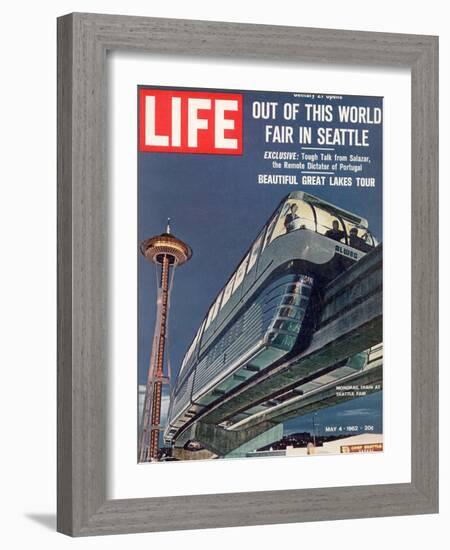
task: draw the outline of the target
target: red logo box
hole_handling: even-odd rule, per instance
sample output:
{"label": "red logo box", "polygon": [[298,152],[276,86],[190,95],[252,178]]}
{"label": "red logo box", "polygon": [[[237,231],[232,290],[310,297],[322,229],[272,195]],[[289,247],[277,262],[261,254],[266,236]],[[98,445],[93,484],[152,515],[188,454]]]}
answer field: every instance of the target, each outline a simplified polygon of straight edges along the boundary
{"label": "red logo box", "polygon": [[139,152],[195,153],[208,154],[242,155],[243,100],[241,94],[149,89],[141,88],[139,92]]}

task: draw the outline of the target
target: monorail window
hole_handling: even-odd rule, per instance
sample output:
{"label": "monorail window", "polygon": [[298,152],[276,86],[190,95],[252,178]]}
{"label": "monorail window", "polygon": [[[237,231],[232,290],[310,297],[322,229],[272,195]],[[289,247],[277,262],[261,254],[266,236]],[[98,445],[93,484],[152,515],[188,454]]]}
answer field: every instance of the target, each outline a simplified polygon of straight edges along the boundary
{"label": "monorail window", "polygon": [[255,242],[252,248],[250,255],[250,257],[247,269],[247,273],[250,271],[255,264],[257,259],[262,240],[264,235],[264,230],[259,236]]}
{"label": "monorail window", "polygon": [[194,350],[200,342],[200,340],[203,334],[203,330],[205,326],[205,320],[204,320],[198,330],[194,340],[192,352]]}
{"label": "monorail window", "polygon": [[299,291],[299,285],[296,283],[292,283],[294,284],[287,285],[285,291],[287,293],[294,293]]}
{"label": "monorail window", "polygon": [[243,280],[246,272],[246,269],[249,258],[249,255],[247,255],[240,265],[238,269],[237,270],[235,279],[234,283],[233,292],[239,287]]}
{"label": "monorail window", "polygon": [[192,355],[195,349],[198,342],[201,331],[202,328],[204,323],[203,322],[201,326],[198,330],[182,362],[182,363],[180,370],[181,373],[188,362]]}
{"label": "monorail window", "polygon": [[285,203],[271,233],[267,232],[266,241],[271,242],[278,237],[287,233],[301,229],[309,229],[315,232],[316,228],[316,223],[314,217],[314,212],[310,205],[303,201],[299,200],[290,200]]}
{"label": "monorail window", "polygon": [[223,292],[223,290],[216,299],[209,311],[205,326],[205,330],[206,330],[215,318],[217,315]]}
{"label": "monorail window", "polygon": [[330,238],[336,241],[346,243],[346,232],[341,218],[321,208],[316,205],[315,208],[317,223],[317,232]]}
{"label": "monorail window", "polygon": [[349,237],[348,244],[352,247],[358,250],[365,252],[369,252],[372,248],[378,244],[376,240],[366,228],[360,228],[354,225],[349,232]]}
{"label": "monorail window", "polygon": [[225,288],[221,306],[221,309],[227,303],[232,294],[233,286],[236,273],[235,273],[228,283]]}
{"label": "monorail window", "polygon": [[375,247],[378,245],[378,242],[376,238],[371,234],[369,230],[365,230],[363,235],[362,236],[363,240],[370,246]]}
{"label": "monorail window", "polygon": [[291,200],[286,203],[283,209],[282,215],[282,219],[279,224],[281,227],[277,227],[279,234],[286,233],[299,229],[307,229],[315,231],[316,227],[313,208],[306,202],[299,200]]}
{"label": "monorail window", "polygon": [[288,334],[281,333],[274,335],[271,341],[271,345],[275,346],[279,348],[287,350],[291,350],[294,345],[297,336],[293,334]]}
{"label": "monorail window", "polygon": [[362,237],[366,244],[372,247],[374,246],[373,238],[371,234],[367,231],[366,231],[364,235]]}
{"label": "monorail window", "polygon": [[188,358],[188,352],[184,357],[180,370],[181,373],[186,365]]}
{"label": "monorail window", "polygon": [[303,296],[308,297],[311,295],[311,290],[312,290],[311,286],[303,285],[301,287],[301,292]]}
{"label": "monorail window", "polygon": [[181,368],[182,370],[189,360],[195,348],[196,342],[196,337],[195,337],[190,346],[185,356],[185,357]]}
{"label": "monorail window", "polygon": [[279,312],[279,316],[283,318],[286,318],[299,319],[302,317],[304,313],[304,309],[299,307],[282,307]]}
{"label": "monorail window", "polygon": [[350,221],[342,218],[346,231],[347,237],[347,244],[353,248],[366,252],[370,250],[374,246],[373,243],[372,237],[366,228],[356,225]]}
{"label": "monorail window", "polygon": [[314,213],[310,205],[300,200],[290,200],[284,204],[276,224],[270,236],[270,242],[282,235],[295,230],[303,230],[307,229],[315,231],[316,226],[315,224]]}
{"label": "monorail window", "polygon": [[281,306],[282,305],[294,305],[304,307],[308,304],[308,298],[299,294],[294,294],[287,295],[283,298]]}
{"label": "monorail window", "polygon": [[294,283],[286,286],[286,292],[289,293],[300,293],[304,295],[309,296],[310,294],[311,288],[310,284],[305,282],[306,281],[298,281]]}
{"label": "monorail window", "polygon": [[223,289],[222,291],[219,295],[214,304],[213,315],[212,320],[214,320],[217,315],[221,301],[221,300],[223,293]]}
{"label": "monorail window", "polygon": [[281,319],[277,320],[274,324],[274,329],[297,333],[299,328],[299,324],[297,321],[293,321]]}
{"label": "monorail window", "polygon": [[281,210],[277,210],[277,211],[269,223],[266,233],[262,250],[263,252],[266,247],[271,241],[272,234],[274,230],[277,221]]}
{"label": "monorail window", "polygon": [[206,318],[205,330],[208,329],[208,328],[211,323],[213,319],[214,308],[214,304],[213,304],[210,309],[208,313],[207,320]]}
{"label": "monorail window", "polygon": [[342,242],[346,242],[346,244],[349,244],[350,231],[355,227],[355,224],[348,220],[342,217],[339,217],[340,221],[342,221],[346,235],[346,241],[342,241]]}

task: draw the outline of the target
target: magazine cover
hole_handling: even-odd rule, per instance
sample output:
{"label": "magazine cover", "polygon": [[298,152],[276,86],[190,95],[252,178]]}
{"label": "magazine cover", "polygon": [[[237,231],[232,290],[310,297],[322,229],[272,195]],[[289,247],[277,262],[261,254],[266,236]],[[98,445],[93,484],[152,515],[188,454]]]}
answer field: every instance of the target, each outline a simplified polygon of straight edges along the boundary
{"label": "magazine cover", "polygon": [[382,383],[383,379],[382,314],[382,98],[318,93],[186,88],[141,85],[137,90],[138,144],[138,441],[138,462],[327,455],[383,451]]}

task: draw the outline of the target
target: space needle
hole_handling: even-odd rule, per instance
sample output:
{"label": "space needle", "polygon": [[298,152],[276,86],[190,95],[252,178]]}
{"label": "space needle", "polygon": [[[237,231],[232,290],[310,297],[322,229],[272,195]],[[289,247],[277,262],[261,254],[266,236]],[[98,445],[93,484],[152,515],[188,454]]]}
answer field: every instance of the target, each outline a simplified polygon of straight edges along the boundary
{"label": "space needle", "polygon": [[164,362],[170,303],[170,298],[175,268],[187,262],[192,257],[192,251],[190,247],[171,233],[169,217],[165,233],[144,240],[140,246],[141,253],[150,261],[155,264],[158,280],[156,319],[149,367],[147,379],[139,442],[139,462],[153,462],[158,461],[159,445],[159,436],[161,428],[161,412],[162,390],[163,384],[170,384],[170,372],[165,373]]}

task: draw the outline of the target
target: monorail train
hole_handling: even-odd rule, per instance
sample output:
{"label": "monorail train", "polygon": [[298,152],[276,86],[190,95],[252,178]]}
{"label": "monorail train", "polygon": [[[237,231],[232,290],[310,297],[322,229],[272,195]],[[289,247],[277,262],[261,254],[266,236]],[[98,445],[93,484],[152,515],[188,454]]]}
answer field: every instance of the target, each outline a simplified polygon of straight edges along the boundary
{"label": "monorail train", "polygon": [[283,199],[211,305],[184,357],[173,392],[164,439],[170,445],[175,436],[194,417],[217,400],[265,369],[271,368],[308,345],[317,316],[321,288],[379,244],[368,228],[367,220],[304,192],[292,192]]}

